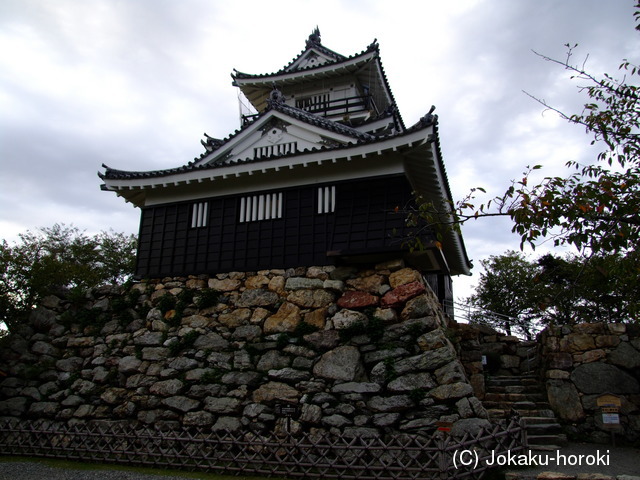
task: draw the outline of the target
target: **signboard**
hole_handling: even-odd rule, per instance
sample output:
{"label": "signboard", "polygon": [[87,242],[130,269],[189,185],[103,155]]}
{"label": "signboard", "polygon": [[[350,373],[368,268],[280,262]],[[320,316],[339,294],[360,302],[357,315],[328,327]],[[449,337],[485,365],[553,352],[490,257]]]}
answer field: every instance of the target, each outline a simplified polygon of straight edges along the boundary
{"label": "signboard", "polygon": [[280,416],[285,417],[291,417],[296,415],[298,409],[296,405],[288,404],[284,403],[279,403],[275,405],[275,413]]}
{"label": "signboard", "polygon": [[618,426],[620,423],[619,414],[617,413],[607,413],[603,411],[602,416],[603,426]]}
{"label": "signboard", "polygon": [[618,396],[611,394],[605,394],[600,396],[596,398],[596,403],[598,407],[603,407],[607,406],[612,407],[621,407],[621,400]]}

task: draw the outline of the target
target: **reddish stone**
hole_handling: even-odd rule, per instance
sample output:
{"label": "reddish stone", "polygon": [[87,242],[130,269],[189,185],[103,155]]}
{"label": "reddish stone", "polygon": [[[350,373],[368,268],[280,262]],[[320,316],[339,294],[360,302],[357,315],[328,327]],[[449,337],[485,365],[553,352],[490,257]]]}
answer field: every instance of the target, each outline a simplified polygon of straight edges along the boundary
{"label": "reddish stone", "polygon": [[424,286],[421,282],[417,281],[401,285],[385,294],[381,301],[381,306],[384,307],[398,308],[403,306],[407,301],[425,292],[426,290]]}
{"label": "reddish stone", "polygon": [[358,291],[346,291],[337,302],[338,306],[342,308],[353,309],[369,307],[378,305],[379,298],[366,292]]}

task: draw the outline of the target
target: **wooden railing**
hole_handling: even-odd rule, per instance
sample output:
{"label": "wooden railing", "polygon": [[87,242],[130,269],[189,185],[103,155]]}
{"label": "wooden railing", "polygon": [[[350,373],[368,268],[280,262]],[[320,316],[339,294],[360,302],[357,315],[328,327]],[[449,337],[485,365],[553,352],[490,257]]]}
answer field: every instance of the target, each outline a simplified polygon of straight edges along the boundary
{"label": "wooden railing", "polygon": [[429,436],[408,433],[381,436],[363,435],[315,435],[310,433],[277,435],[246,432],[217,432],[207,428],[171,427],[166,425],[160,428],[130,426],[126,421],[99,421],[69,424],[43,420],[33,421],[6,419],[0,422],[0,454],[56,458],[70,460],[215,472],[219,473],[292,477],[358,479],[479,479],[488,468],[486,461],[493,455],[523,452],[526,448],[526,433],[519,420],[514,418],[508,425],[495,425],[455,439],[442,431]]}
{"label": "wooden railing", "polygon": [[[320,96],[304,99],[296,100],[295,107],[320,116],[345,115],[376,109],[373,103],[373,98],[370,96],[360,96],[348,97],[343,99],[329,100]],[[241,115],[241,125],[243,126],[255,120],[260,114],[245,114]]]}
{"label": "wooden railing", "polygon": [[315,114],[322,114],[323,116],[334,115],[338,113],[343,114],[348,114],[368,110],[372,108],[373,102],[371,96],[357,96],[340,99],[331,100],[318,96],[318,98],[314,97],[305,99],[296,100],[296,107]]}

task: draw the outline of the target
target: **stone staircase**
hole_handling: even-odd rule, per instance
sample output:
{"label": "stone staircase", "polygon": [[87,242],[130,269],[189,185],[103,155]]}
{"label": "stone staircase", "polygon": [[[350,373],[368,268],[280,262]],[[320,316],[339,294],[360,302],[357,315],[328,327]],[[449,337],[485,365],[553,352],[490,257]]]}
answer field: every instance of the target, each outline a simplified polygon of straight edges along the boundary
{"label": "stone staircase", "polygon": [[499,375],[487,377],[485,384],[485,395],[483,404],[492,421],[510,418],[515,414],[520,415],[525,421],[529,446],[533,450],[555,450],[567,444],[567,440],[547,400],[545,388],[543,384],[535,374],[524,374],[522,375]]}

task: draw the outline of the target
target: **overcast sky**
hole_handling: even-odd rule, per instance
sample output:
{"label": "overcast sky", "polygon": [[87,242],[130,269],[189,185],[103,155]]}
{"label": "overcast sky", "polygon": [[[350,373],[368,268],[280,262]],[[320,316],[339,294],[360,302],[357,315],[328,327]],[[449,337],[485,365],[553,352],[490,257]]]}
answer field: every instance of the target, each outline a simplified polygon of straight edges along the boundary
{"label": "overcast sky", "polygon": [[[434,105],[439,118],[441,146],[454,198],[459,199],[473,186],[482,186],[495,195],[503,192],[527,165],[542,164],[548,173],[559,173],[567,160],[591,161],[597,153],[582,129],[564,122],[528,97],[523,90],[569,113],[578,112],[586,100],[565,70],[537,57],[532,50],[563,60],[566,43],[579,44],[572,60],[595,73],[616,73],[622,58],[639,61],[640,35],[633,30],[633,0],[503,0],[337,1],[97,0],[0,0],[0,238],[14,241],[19,233],[58,223],[73,224],[91,234],[110,229],[137,234],[139,211],[110,192],[102,192],[97,174],[103,163],[124,170],[148,170],[180,166],[201,154],[203,133],[222,139],[239,127],[237,89],[230,84],[233,68],[249,73],[275,72],[303,51],[307,37],[317,25],[325,46],[345,55],[359,53],[377,37],[387,77],[406,125],[411,126]],[[507,220],[481,220],[463,229],[468,253],[476,266],[473,277],[453,280],[458,295],[467,295],[478,277],[480,260],[519,246]]]}

